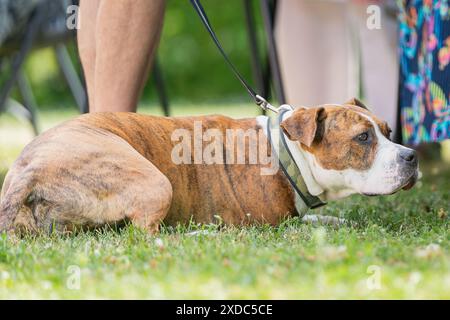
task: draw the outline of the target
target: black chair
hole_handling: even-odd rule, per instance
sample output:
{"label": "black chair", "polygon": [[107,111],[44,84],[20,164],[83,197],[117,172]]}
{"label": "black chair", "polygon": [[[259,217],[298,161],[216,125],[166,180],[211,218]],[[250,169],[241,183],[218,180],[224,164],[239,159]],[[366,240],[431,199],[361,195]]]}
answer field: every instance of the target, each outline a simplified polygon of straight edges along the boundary
{"label": "black chair", "polygon": [[33,49],[41,47],[53,47],[56,55],[58,64],[71,91],[81,113],[87,111],[87,97],[83,82],[77,74],[66,47],[66,43],[73,40],[75,32],[66,28],[66,9],[68,5],[72,4],[71,1],[56,1],[48,0],[38,4],[33,10],[28,20],[24,25],[13,32],[11,37],[7,38],[0,48],[0,56],[4,69],[9,61],[10,67],[10,71],[8,76],[0,90],[0,112],[6,111],[8,99],[14,86],[17,85],[22,99],[22,104],[16,103],[11,105],[8,111],[20,116],[27,118],[30,122],[36,134],[38,133],[37,108],[33,93],[30,86],[26,75],[23,69],[23,65],[28,55]]}

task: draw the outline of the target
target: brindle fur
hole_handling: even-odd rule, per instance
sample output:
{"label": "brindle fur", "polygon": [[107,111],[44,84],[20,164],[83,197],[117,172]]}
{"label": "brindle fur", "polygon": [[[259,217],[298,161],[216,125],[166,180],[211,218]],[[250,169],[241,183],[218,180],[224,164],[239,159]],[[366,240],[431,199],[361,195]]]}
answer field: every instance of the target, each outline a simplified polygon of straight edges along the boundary
{"label": "brindle fur", "polygon": [[[218,215],[225,224],[267,223],[276,224],[285,218],[294,214],[294,194],[286,178],[280,170],[274,175],[261,175],[262,164],[251,165],[247,164],[188,164],[176,165],[171,158],[171,150],[177,142],[170,141],[174,129],[186,129],[192,133],[195,121],[202,121],[203,130],[211,128],[218,129],[224,133],[226,129],[261,130],[255,119],[236,120],[222,116],[171,118],[155,117],[129,113],[98,113],[84,115],[56,127],[40,135],[25,148],[8,173],[2,191],[0,203],[0,231],[47,232],[51,230],[72,230],[79,227],[94,227],[128,221],[151,232],[156,232],[161,222],[170,225],[192,221],[204,223],[213,222]],[[373,160],[376,141],[366,148],[354,143],[353,136],[362,130],[371,129],[371,124],[358,113],[368,111],[354,105],[349,105],[343,108],[329,106],[308,112],[309,116],[299,116],[307,109],[299,109],[294,112],[293,118],[300,117],[305,124],[312,123],[300,132],[290,134],[300,139],[313,136],[309,149],[324,167],[338,170],[346,168],[364,169],[370,167]],[[384,123],[377,121],[384,132],[388,130]]]}
{"label": "brindle fur", "polygon": [[38,137],[26,147],[9,172],[4,185],[0,208],[0,230],[49,231],[53,226],[60,230],[70,230],[76,227],[93,227],[129,220],[150,231],[156,231],[161,221],[169,225],[189,222],[192,218],[195,222],[210,223],[219,215],[225,224],[246,224],[251,222],[276,224],[286,217],[294,213],[294,196],[285,177],[280,173],[264,176],[260,174],[261,166],[240,164],[233,165],[173,164],[170,152],[176,143],[171,141],[172,130],[183,128],[192,131],[194,121],[202,121],[203,129],[214,128],[223,132],[227,129],[260,129],[254,119],[235,120],[222,116],[175,118],[154,117],[130,113],[99,113],[81,116],[48,131]]}

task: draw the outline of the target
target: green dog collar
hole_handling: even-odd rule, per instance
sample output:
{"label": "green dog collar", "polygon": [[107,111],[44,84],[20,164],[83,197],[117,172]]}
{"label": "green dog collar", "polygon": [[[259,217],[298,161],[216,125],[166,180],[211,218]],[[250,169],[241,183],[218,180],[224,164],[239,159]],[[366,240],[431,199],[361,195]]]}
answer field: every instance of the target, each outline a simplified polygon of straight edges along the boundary
{"label": "green dog collar", "polygon": [[270,117],[268,117],[267,124],[268,138],[272,147],[272,151],[278,156],[279,162],[283,172],[294,189],[296,193],[303,201],[308,208],[312,209],[320,207],[326,204],[318,197],[313,195],[309,192],[300,170],[294,160],[291,153],[288,148],[285,136],[280,127],[280,124],[283,120],[283,116],[289,109],[282,109],[279,114],[276,121],[272,121]]}

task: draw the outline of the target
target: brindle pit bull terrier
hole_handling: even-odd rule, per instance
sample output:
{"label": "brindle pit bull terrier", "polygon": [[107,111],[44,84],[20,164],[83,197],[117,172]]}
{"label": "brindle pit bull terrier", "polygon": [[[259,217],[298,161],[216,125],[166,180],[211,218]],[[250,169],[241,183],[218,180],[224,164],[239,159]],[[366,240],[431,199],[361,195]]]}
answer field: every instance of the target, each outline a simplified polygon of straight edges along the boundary
{"label": "brindle pit bull terrier", "polygon": [[[204,130],[214,128],[223,132],[227,129],[243,129],[266,130],[264,117],[236,120],[221,115],[177,118],[148,116],[131,113],[97,113],[83,115],[47,131],[27,145],[8,173],[2,189],[0,207],[0,232],[23,233],[46,233],[53,230],[69,231],[80,228],[89,228],[128,221],[153,233],[157,231],[161,222],[170,225],[189,222],[192,218],[195,222],[210,223],[218,215],[225,224],[277,223],[295,214],[295,193],[281,169],[272,175],[261,175],[261,164],[175,164],[170,154],[176,143],[171,138],[173,131],[181,128],[192,132],[195,121],[201,121]],[[387,124],[373,115],[357,99],[341,105],[324,105],[312,108],[297,108],[281,123],[281,127],[293,147],[294,159],[304,159],[300,166],[309,191],[325,200],[338,199],[356,193],[367,195],[387,195],[413,186],[418,177],[418,164],[416,152],[389,141],[390,130]]]}

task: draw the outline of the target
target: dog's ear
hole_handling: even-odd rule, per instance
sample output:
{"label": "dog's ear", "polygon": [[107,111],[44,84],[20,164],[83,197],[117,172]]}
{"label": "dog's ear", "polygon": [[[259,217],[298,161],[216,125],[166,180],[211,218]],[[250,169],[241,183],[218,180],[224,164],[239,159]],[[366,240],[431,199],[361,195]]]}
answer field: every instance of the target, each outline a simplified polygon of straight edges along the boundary
{"label": "dog's ear", "polygon": [[344,103],[344,104],[357,106],[367,110],[369,111],[369,110],[361,101],[356,98],[353,98],[348,101]]}
{"label": "dog's ear", "polygon": [[302,108],[296,109],[290,117],[282,122],[280,125],[284,132],[290,140],[298,141],[308,147],[310,147],[314,141],[318,137],[320,130],[319,131],[320,124],[326,117],[326,113],[324,107],[319,107],[317,108],[309,108],[311,109]]}

